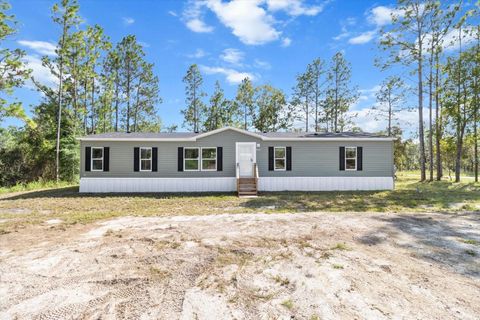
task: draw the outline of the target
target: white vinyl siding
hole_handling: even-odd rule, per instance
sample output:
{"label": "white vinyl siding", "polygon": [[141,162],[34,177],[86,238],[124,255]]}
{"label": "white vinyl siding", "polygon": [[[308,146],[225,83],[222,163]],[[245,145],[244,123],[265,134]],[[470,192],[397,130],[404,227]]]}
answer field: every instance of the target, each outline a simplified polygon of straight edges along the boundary
{"label": "white vinyl siding", "polygon": [[91,170],[94,171],[103,171],[103,158],[104,152],[103,147],[92,147],[91,166]]}

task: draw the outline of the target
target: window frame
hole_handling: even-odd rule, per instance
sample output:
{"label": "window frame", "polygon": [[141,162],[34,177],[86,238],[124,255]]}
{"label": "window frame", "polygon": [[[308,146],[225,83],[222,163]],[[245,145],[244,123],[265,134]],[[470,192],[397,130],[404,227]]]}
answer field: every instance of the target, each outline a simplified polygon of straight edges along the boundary
{"label": "window frame", "polygon": [[[139,171],[142,172],[152,172],[153,158],[153,151],[152,147],[139,147]],[[150,168],[151,169],[147,170],[142,169],[142,161],[146,161],[144,160],[149,160],[150,162]],[[145,150],[150,150],[150,158],[142,158],[142,149]]]}
{"label": "window frame", "polygon": [[[183,159],[184,171],[190,171],[192,172],[201,171],[201,165],[200,160],[201,162],[201,148],[199,147],[184,147],[183,152]],[[186,158],[186,150],[189,149],[197,149],[198,151],[198,157],[196,158]],[[197,160],[197,169],[187,169],[186,162],[188,160]]]}
{"label": "window frame", "polygon": [[[274,146],[274,171],[286,171],[287,165],[287,161],[286,146]],[[283,149],[284,151],[284,157],[276,157],[276,149]],[[276,162],[277,158],[279,160],[284,160],[284,167],[282,168],[277,168]]]}
{"label": "window frame", "polygon": [[[91,164],[91,171],[101,172],[104,171],[104,147],[91,147],[91,160],[90,158]],[[94,158],[94,151],[95,149],[99,149],[102,150],[102,157],[100,158]],[[94,164],[93,166],[94,160],[96,161],[101,160],[102,166],[102,168],[100,169],[94,169]]]}
{"label": "window frame", "polygon": [[[201,163],[201,171],[217,171],[217,147],[201,147],[200,150],[200,155],[199,155]],[[203,150],[206,149],[214,149],[215,151],[215,157],[213,158],[203,158]],[[214,160],[215,162],[215,168],[213,169],[204,169],[203,166],[203,160]]]}
{"label": "window frame", "polygon": [[[344,156],[345,160],[345,171],[357,171],[357,163],[358,159],[357,147],[355,146],[345,146],[345,152]],[[354,149],[355,151],[355,155],[352,159],[352,157],[347,158],[347,149]],[[352,169],[347,168],[347,160],[354,160],[355,162],[355,167]]]}

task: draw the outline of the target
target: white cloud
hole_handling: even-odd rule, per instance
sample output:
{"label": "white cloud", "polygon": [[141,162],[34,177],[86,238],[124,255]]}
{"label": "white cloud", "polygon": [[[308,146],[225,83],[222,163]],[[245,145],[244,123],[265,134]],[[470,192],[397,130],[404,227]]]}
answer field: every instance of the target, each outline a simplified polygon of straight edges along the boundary
{"label": "white cloud", "polygon": [[[38,82],[44,85],[51,87],[58,85],[58,79],[52,74],[48,68],[42,65],[42,60],[38,56],[28,55],[23,58],[23,60],[27,68],[32,70],[32,77]],[[33,88],[33,84],[28,84],[27,82],[27,86],[28,86]]]}
{"label": "white cloud", "polygon": [[271,66],[269,62],[258,59],[255,59],[254,62],[254,66],[257,68],[264,69],[266,70],[271,69]]}
{"label": "white cloud", "polygon": [[186,25],[191,31],[199,33],[211,33],[214,29],[213,27],[206,24],[203,20],[203,10],[202,10],[205,5],[205,1],[195,0],[191,0],[186,3],[187,8],[183,12],[182,19]]}
{"label": "white cloud", "polygon": [[132,25],[135,21],[135,19],[130,17],[124,17],[122,18],[124,25],[129,26],[127,25]]}
{"label": "white cloud", "polygon": [[187,55],[187,57],[191,58],[195,58],[197,59],[205,57],[208,54],[202,49],[198,48],[194,53],[190,54]]}
{"label": "white cloud", "polygon": [[220,58],[224,61],[235,65],[239,65],[243,59],[245,54],[241,51],[237,49],[231,48],[226,48],[220,56]]}
{"label": "white cloud", "polygon": [[[363,131],[370,132],[374,132],[385,131],[388,123],[386,119],[375,119],[375,115],[372,113],[370,108],[365,108],[361,110],[351,111],[347,112],[347,116],[352,117],[354,121],[356,126],[360,127]],[[402,110],[396,114],[398,120],[394,121],[394,125],[399,125],[404,132],[404,136],[409,136],[417,130],[418,120],[418,114],[416,111]],[[426,108],[423,113],[427,112]]]}
{"label": "white cloud", "polygon": [[267,0],[268,10],[273,11],[280,11],[280,10],[284,11],[288,14],[294,16],[304,15],[311,16],[315,16],[323,10],[323,5],[319,6],[319,5],[307,7],[303,4],[301,0]]}
{"label": "white cloud", "polygon": [[388,7],[382,6],[377,6],[379,7],[374,7],[370,12],[367,17],[367,20],[372,24],[376,25],[377,27],[381,27],[390,24],[392,21],[392,15],[397,16],[401,16],[403,12]]}
{"label": "white cloud", "polygon": [[241,72],[233,69],[218,67],[212,67],[200,65],[201,70],[207,74],[221,74],[225,76],[227,81],[231,84],[240,84],[243,79],[248,78],[253,81],[257,78],[253,74],[246,72]]}
{"label": "white cloud", "polygon": [[[232,33],[237,37],[245,44],[250,45],[260,45],[280,39],[282,33],[277,26],[280,25],[273,15],[275,12],[282,11],[291,16],[296,17],[302,15],[314,16],[321,12],[324,6],[329,0],[324,1],[321,5],[308,6],[301,0],[232,0],[228,1],[218,0],[190,0],[187,4],[186,8],[183,13],[183,19],[188,28],[196,32],[212,32],[213,28],[205,23],[203,15],[204,8],[210,9],[217,17],[223,25],[232,30]],[[287,47],[291,40],[287,38],[281,40]]]}
{"label": "white cloud", "polygon": [[349,39],[348,42],[351,44],[364,44],[370,42],[375,36],[377,32],[375,31],[377,30],[372,30],[363,33],[355,37]]}
{"label": "white cloud", "polygon": [[192,19],[188,21],[187,20],[186,26],[191,30],[198,33],[209,33],[213,31],[214,30],[213,27],[206,25],[202,20],[195,18],[197,19]]}
{"label": "white cloud", "polygon": [[[443,41],[443,48],[448,51],[458,50],[460,46],[459,33],[457,29],[452,29],[444,36]],[[475,39],[475,35],[473,26],[469,26],[463,28],[462,35],[462,46],[467,46],[472,43]],[[431,40],[431,36],[429,35],[426,40],[428,44]]]}
{"label": "white cloud", "polygon": [[284,47],[289,47],[291,45],[292,41],[290,38],[286,37],[287,38],[283,38],[282,41],[281,46]]}
{"label": "white cloud", "polygon": [[174,17],[177,17],[178,16],[176,12],[172,10],[168,11],[168,14]]}
{"label": "white cloud", "polygon": [[40,41],[19,40],[18,43],[19,44],[23,46],[27,47],[35,51],[40,54],[45,55],[55,56],[56,55],[55,48],[56,50],[56,45],[50,42]]}
{"label": "white cloud", "polygon": [[206,4],[208,8],[212,10],[223,24],[227,27],[231,29],[233,34],[239,38],[244,43],[250,45],[258,45],[273,41],[278,39],[281,33],[274,28],[275,18],[266,12],[260,5],[264,1],[260,0],[251,0],[247,1],[241,0],[234,0],[225,3],[220,0],[207,0]]}

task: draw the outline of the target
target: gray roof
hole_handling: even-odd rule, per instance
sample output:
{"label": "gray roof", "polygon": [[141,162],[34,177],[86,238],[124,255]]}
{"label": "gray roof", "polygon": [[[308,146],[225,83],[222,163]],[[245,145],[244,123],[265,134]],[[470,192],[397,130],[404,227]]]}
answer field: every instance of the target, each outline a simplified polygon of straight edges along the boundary
{"label": "gray roof", "polygon": [[264,136],[274,138],[381,138],[386,137],[385,135],[375,134],[376,133],[358,132],[340,132],[336,133],[330,132],[307,132],[309,133],[303,132],[267,132],[263,133],[258,133]]}
{"label": "gray roof", "polygon": [[129,133],[123,132],[109,132],[111,133],[94,134],[86,136],[85,138],[94,138],[103,139],[101,138],[113,139],[117,138],[122,139],[140,139],[145,138],[149,139],[164,138],[179,139],[186,138],[190,138],[198,135],[198,133],[188,132],[174,132],[170,133],[164,132],[157,133],[147,132],[149,133],[133,132]]}
{"label": "gray roof", "polygon": [[[326,133],[304,132],[250,132],[255,135],[273,139],[311,139],[320,138],[325,139],[332,138],[339,138],[344,139],[353,138],[387,138],[386,136],[372,133],[360,132],[344,132],[334,133],[330,132]],[[92,134],[79,139],[82,140],[103,140],[101,139],[113,140],[117,139],[121,140],[158,139],[177,139],[179,140],[193,138],[200,135],[205,134],[205,132],[198,133],[190,132],[175,132],[169,133],[165,132],[155,133],[145,133],[135,132],[131,133],[121,132],[110,132],[112,133]],[[231,128],[234,130],[241,131],[248,134],[249,132],[240,129]],[[228,127],[223,130],[230,128]]]}

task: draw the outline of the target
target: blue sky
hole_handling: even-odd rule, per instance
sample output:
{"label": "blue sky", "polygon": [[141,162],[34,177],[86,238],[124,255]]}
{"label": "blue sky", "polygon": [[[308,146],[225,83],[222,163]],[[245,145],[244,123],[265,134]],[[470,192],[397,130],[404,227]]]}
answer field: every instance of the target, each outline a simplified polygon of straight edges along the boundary
{"label": "blue sky", "polygon": [[[282,89],[289,96],[295,83],[296,74],[303,71],[308,63],[317,57],[327,61],[338,51],[342,51],[352,66],[352,83],[361,90],[360,100],[351,110],[359,115],[354,119],[361,128],[369,132],[384,129],[384,124],[374,120],[366,111],[375,101],[375,91],[387,75],[374,66],[374,59],[380,54],[375,42],[380,27],[388,24],[393,1],[323,0],[300,1],[292,0],[234,0],[229,2],[221,0],[184,1],[122,0],[80,0],[81,15],[87,24],[100,24],[114,43],[127,34],[135,34],[144,47],[147,60],[155,63],[155,70],[160,79],[160,87],[163,103],[159,107],[159,113],[165,125],[182,123],[181,110],[184,104],[184,86],[182,79],[189,65],[193,63],[200,65],[204,78],[204,90],[208,93],[213,91],[214,82],[219,79],[228,97],[233,97],[238,82],[247,75],[253,78],[256,85],[266,83]],[[58,38],[59,28],[51,22],[51,8],[55,1],[27,0],[11,1],[13,13],[19,22],[19,33],[7,42],[10,47],[19,47],[27,51],[27,60],[35,75],[40,81],[51,83],[52,79],[39,63],[40,55],[50,53]],[[24,103],[27,109],[42,98],[35,90],[27,87],[16,92],[15,97]],[[406,122],[415,123],[416,113],[405,113],[402,117],[404,127],[408,130],[415,128]],[[3,125],[16,124],[14,120],[8,119]]]}

